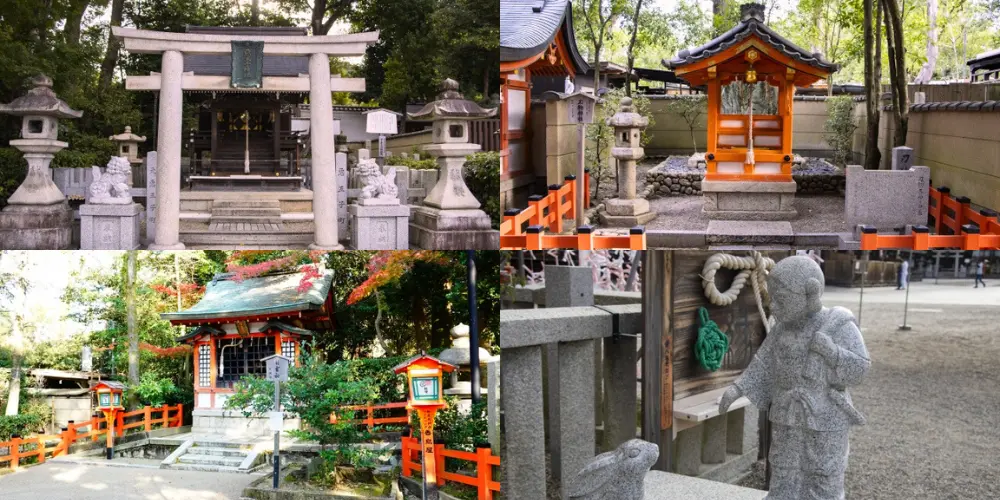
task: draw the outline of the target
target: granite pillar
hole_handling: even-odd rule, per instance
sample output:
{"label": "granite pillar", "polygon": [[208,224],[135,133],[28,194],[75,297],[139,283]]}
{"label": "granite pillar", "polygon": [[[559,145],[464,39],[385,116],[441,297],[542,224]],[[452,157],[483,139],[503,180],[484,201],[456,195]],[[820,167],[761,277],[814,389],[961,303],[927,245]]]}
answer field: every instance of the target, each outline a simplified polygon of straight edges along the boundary
{"label": "granite pillar", "polygon": [[501,488],[506,498],[531,499],[546,499],[545,440],[542,388],[542,359],[540,346],[518,347],[503,350],[504,366],[500,376],[504,393],[501,401],[504,417],[504,428],[518,431],[504,433],[504,456],[519,459],[503,461],[504,474]]}
{"label": "granite pillar", "polygon": [[558,352],[559,362],[559,411],[560,483],[565,489],[595,454],[595,416],[594,385],[594,340],[560,343]]}
{"label": "granite pillar", "polygon": [[717,464],[725,462],[727,449],[727,418],[723,414],[709,419],[702,424],[704,426],[701,458],[703,463],[710,464]]}
{"label": "granite pillar", "polygon": [[159,102],[157,138],[156,199],[156,216],[155,239],[149,246],[149,250],[176,250],[185,249],[184,244],[179,241],[179,222],[181,171],[181,141],[183,110],[182,85],[183,53],[173,50],[163,51],[161,65],[161,84]]}
{"label": "granite pillar", "polygon": [[318,250],[343,250],[338,238],[336,181],[332,106],[330,82],[329,55],[320,53],[310,55],[309,66],[310,88],[310,133],[314,221],[315,231],[314,241],[308,248]]}
{"label": "granite pillar", "polygon": [[601,450],[609,451],[636,437],[637,392],[636,387],[637,337],[623,337],[617,338],[607,338],[603,339],[604,349],[603,367],[604,401],[604,429]]}
{"label": "granite pillar", "polygon": [[487,363],[487,436],[494,454],[499,454],[500,450],[499,401],[500,367],[500,361],[491,361]]}
{"label": "granite pillar", "polygon": [[674,458],[675,472],[679,474],[691,476],[696,476],[700,473],[701,460],[702,438],[704,427],[703,425],[696,425],[696,426],[677,432],[674,446],[676,455]]}
{"label": "granite pillar", "polygon": [[742,455],[757,447],[758,433],[758,416],[759,412],[755,406],[751,405],[736,410],[732,410],[726,414],[727,422],[727,452],[729,453]]}

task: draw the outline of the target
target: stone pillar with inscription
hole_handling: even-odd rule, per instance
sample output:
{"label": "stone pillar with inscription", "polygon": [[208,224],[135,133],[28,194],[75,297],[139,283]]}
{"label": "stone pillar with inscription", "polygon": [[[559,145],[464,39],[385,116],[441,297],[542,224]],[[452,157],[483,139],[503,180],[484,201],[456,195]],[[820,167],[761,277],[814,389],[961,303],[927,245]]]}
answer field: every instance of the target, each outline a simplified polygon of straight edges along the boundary
{"label": "stone pillar with inscription", "polygon": [[464,98],[458,91],[458,83],[447,78],[443,83],[437,100],[428,104],[418,112],[408,115],[415,120],[431,120],[433,124],[433,144],[423,147],[429,154],[436,157],[440,167],[438,181],[423,201],[423,205],[414,209],[413,219],[409,225],[409,239],[412,246],[425,249],[499,249],[499,231],[493,230],[489,216],[480,208],[481,204],[469,190],[464,181],[463,172],[466,156],[479,151],[482,147],[470,142],[469,121],[494,116],[497,109],[484,109],[477,104]]}

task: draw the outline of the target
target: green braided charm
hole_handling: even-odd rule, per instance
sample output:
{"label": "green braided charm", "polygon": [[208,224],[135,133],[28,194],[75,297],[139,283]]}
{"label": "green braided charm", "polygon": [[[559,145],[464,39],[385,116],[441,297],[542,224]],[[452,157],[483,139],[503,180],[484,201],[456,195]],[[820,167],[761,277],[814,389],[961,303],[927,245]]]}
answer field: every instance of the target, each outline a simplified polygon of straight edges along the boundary
{"label": "green braided charm", "polygon": [[729,340],[725,333],[721,331],[716,323],[710,319],[708,310],[704,307],[699,308],[699,320],[700,326],[698,330],[698,336],[695,346],[695,357],[705,369],[712,371],[716,371],[721,367],[723,359],[729,348]]}

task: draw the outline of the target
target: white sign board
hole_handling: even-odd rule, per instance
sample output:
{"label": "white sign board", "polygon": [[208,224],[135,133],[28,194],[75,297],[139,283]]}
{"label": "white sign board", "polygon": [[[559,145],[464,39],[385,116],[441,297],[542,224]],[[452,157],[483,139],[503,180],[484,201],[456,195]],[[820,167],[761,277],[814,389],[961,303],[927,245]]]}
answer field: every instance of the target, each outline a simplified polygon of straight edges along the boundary
{"label": "white sign board", "polygon": [[291,360],[283,356],[274,355],[267,358],[265,358],[266,368],[266,380],[273,381],[288,381],[288,371]]}
{"label": "white sign board", "polygon": [[279,432],[283,430],[283,420],[284,416],[282,411],[271,411],[269,414],[270,431]]}
{"label": "white sign board", "polygon": [[568,119],[570,124],[589,124],[594,122],[595,99],[589,95],[579,94],[574,94],[566,99],[569,114]]}

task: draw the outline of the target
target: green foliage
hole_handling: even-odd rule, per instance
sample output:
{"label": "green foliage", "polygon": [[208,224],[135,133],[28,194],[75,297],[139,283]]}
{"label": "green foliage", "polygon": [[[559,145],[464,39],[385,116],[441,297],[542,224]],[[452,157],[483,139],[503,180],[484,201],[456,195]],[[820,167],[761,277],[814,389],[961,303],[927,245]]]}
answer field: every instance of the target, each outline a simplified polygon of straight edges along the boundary
{"label": "green foliage", "polygon": [[23,158],[22,153],[12,148],[0,148],[0,208],[4,207],[8,199],[23,181],[27,173],[27,163]]}
{"label": "green foliage", "polygon": [[828,117],[824,125],[825,137],[828,143],[834,150],[833,162],[838,166],[844,167],[851,158],[853,146],[853,134],[857,127],[854,117],[854,99],[850,96],[838,96],[827,100]]}
{"label": "green foliage", "polygon": [[679,115],[688,127],[690,132],[694,152],[698,152],[697,142],[694,131],[699,122],[701,117],[707,113],[707,103],[706,96],[702,95],[692,95],[690,96],[684,96],[678,99],[668,101],[667,108],[671,113]]}
{"label": "green foliage", "polygon": [[132,389],[130,394],[139,398],[141,406],[150,406],[158,408],[164,405],[176,395],[178,390],[172,379],[158,376],[152,372],[146,372],[141,375],[139,386]]}
{"label": "green foliage", "polygon": [[386,165],[407,167],[412,170],[434,170],[438,169],[438,162],[433,158],[423,158],[416,160],[411,157],[404,158],[401,156],[393,155],[386,158]]}
{"label": "green foliage", "polygon": [[7,441],[14,435],[18,435],[22,437],[26,437],[31,434],[43,430],[44,424],[41,418],[36,414],[19,414],[11,416],[0,415],[0,441]]}
{"label": "green foliage", "polygon": [[464,171],[466,176],[466,183],[470,190],[482,204],[482,208],[490,216],[494,229],[499,229],[501,216],[499,195],[500,189],[500,158],[498,152],[484,152],[471,155],[467,158]]}
{"label": "green foliage", "polygon": [[[435,440],[449,449],[474,452],[478,444],[488,443],[488,425],[486,416],[487,408],[485,399],[473,405],[467,413],[459,409],[459,399],[452,396],[446,397],[447,406],[437,412],[434,424]],[[446,470],[455,472],[464,467],[468,467],[468,462],[448,458],[445,464]],[[420,429],[420,418],[418,412],[411,412],[411,426],[415,429]]]}
{"label": "green foliage", "polygon": [[[593,199],[597,200],[601,183],[611,174],[610,159],[610,151],[614,144],[614,128],[605,122],[619,112],[621,100],[626,97],[624,88],[616,88],[609,91],[604,95],[596,111],[593,123],[587,126],[587,139],[586,162],[590,167],[590,174],[593,180],[594,192]],[[642,94],[634,94],[632,98],[634,111],[647,118],[650,122],[641,134],[640,141],[643,146],[650,140],[649,131],[654,127],[655,121],[651,112],[649,98]]]}

